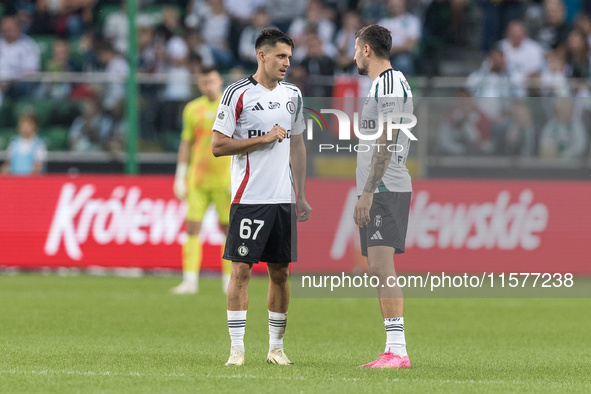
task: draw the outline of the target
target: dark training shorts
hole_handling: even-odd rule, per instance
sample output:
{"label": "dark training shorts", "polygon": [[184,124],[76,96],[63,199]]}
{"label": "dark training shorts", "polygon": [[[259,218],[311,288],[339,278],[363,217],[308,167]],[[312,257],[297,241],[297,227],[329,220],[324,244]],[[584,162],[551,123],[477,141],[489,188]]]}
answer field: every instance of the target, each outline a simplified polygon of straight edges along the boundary
{"label": "dark training shorts", "polygon": [[400,254],[405,252],[405,241],[407,230],[411,197],[411,192],[381,192],[374,194],[373,201],[370,211],[370,223],[364,227],[360,227],[360,231],[361,251],[362,255],[367,257],[367,248],[373,246],[389,246],[395,248],[395,254]]}
{"label": "dark training shorts", "polygon": [[297,261],[297,230],[295,208],[295,204],[232,204],[230,212],[230,223],[223,258],[235,262],[256,263],[260,262],[275,263],[288,263]]}

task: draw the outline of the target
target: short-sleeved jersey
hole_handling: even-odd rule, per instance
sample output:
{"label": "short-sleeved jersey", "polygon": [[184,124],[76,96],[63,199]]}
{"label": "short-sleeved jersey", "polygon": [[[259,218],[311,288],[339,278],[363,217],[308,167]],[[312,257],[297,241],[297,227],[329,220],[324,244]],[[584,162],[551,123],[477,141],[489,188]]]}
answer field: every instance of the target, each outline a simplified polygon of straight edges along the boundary
{"label": "short-sleeved jersey", "polygon": [[290,166],[290,137],[301,134],[305,127],[303,116],[301,92],[295,85],[280,81],[272,91],[259,84],[251,76],[229,86],[223,94],[213,129],[231,138],[240,139],[254,138],[268,133],[276,124],[288,130],[288,137],[281,142],[277,141],[264,145],[251,152],[232,156],[231,178],[232,188],[232,203],[249,204],[268,204],[291,203],[295,201]]}
{"label": "short-sleeved jersey", "polygon": [[226,188],[230,186],[230,171],[231,159],[228,157],[221,157],[217,158],[213,156],[211,151],[212,135],[212,129],[220,99],[211,102],[205,95],[188,103],[185,107],[183,113],[183,127],[181,138],[184,141],[193,141],[188,177],[195,186],[206,189],[211,189]]}
{"label": "short-sleeved jersey", "polygon": [[[359,130],[361,134],[372,135],[376,133],[378,128],[378,112],[382,113],[384,123],[387,119],[388,114],[395,113],[413,114],[413,108],[412,94],[406,78],[401,72],[390,69],[380,74],[373,82],[364,104],[361,123]],[[411,179],[406,164],[411,141],[405,133],[399,130],[395,141],[388,141],[387,145],[396,144],[400,145],[392,148],[393,152],[389,165],[378,187],[374,192],[408,192],[412,191]],[[377,140],[367,141],[360,140],[359,144],[367,144],[372,148],[365,152],[363,148],[358,150],[356,175],[357,193],[361,195],[369,177],[374,149],[373,145]],[[405,118],[395,123],[408,123],[411,119]],[[397,134],[395,129],[392,134]],[[386,133],[385,128],[382,133]]]}

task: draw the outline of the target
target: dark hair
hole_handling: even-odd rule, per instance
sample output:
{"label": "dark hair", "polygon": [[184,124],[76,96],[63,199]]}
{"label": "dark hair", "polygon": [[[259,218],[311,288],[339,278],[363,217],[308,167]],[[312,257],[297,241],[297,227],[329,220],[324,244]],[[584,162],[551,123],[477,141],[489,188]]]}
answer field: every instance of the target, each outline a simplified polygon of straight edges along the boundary
{"label": "dark hair", "polygon": [[265,28],[261,33],[257,39],[255,43],[255,49],[257,50],[264,46],[269,45],[274,47],[280,42],[289,45],[294,50],[294,44],[291,38],[286,34],[276,28]]}
{"label": "dark hair", "polygon": [[362,28],[356,32],[355,37],[365,44],[368,44],[372,49],[378,58],[386,59],[390,59],[390,52],[392,45],[392,38],[389,30],[376,24],[372,24]]}
{"label": "dark hair", "polygon": [[218,71],[215,67],[211,66],[202,66],[199,72],[199,74],[209,74],[213,72],[218,72]]}

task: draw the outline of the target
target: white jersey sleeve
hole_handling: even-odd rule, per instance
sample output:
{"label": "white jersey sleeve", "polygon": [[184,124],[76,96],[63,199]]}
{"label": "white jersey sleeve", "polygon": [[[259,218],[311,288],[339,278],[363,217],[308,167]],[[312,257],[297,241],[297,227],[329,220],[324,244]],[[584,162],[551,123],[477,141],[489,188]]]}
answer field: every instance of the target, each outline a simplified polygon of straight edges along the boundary
{"label": "white jersey sleeve", "polygon": [[250,84],[249,79],[243,79],[228,86],[223,93],[218,109],[213,127],[213,130],[220,132],[228,137],[232,137],[236,129],[239,112],[243,109],[237,107],[241,93],[243,93],[244,87]]}

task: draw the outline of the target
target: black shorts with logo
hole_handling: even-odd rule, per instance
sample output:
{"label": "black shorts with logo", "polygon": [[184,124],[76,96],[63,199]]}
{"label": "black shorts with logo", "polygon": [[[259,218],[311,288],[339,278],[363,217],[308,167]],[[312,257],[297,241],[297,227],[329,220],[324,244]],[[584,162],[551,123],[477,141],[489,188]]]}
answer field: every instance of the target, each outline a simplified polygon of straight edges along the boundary
{"label": "black shorts with logo", "polygon": [[364,227],[360,227],[361,252],[363,256],[367,256],[367,248],[371,246],[389,246],[395,248],[395,254],[400,254],[405,252],[405,241],[407,230],[411,197],[411,192],[381,192],[374,194],[373,201],[370,211],[370,221],[368,225]]}
{"label": "black shorts with logo", "polygon": [[230,223],[223,258],[235,262],[257,263],[261,262],[274,263],[288,263],[297,261],[297,232],[295,204],[232,204],[230,212]]}

